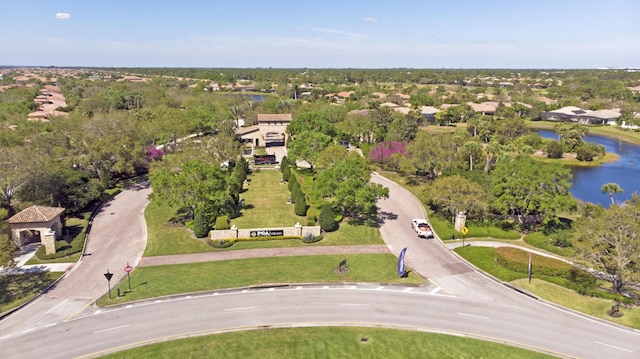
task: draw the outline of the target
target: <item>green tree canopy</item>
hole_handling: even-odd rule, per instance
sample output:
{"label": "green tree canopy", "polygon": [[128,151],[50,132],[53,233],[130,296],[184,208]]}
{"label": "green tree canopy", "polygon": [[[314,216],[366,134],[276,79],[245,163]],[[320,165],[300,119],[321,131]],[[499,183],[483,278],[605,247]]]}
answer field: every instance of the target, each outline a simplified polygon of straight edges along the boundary
{"label": "green tree canopy", "polygon": [[626,206],[612,205],[608,210],[593,211],[590,216],[579,218],[575,226],[576,230],[573,245],[576,249],[576,260],[588,267],[593,269],[600,273],[612,284],[612,288],[615,292],[622,293],[627,286],[640,281],[640,242],[640,199],[635,193]]}
{"label": "green tree canopy", "polygon": [[425,187],[424,191],[431,204],[435,209],[443,211],[451,217],[453,222],[455,222],[455,217],[459,212],[471,217],[479,218],[484,214],[488,206],[486,201],[487,195],[486,191],[477,183],[469,180],[459,175],[452,175],[454,176],[440,177]]}
{"label": "green tree canopy", "polygon": [[508,160],[500,160],[491,174],[490,192],[494,196],[490,208],[503,215],[513,217],[526,229],[529,224],[550,221],[555,220],[557,212],[575,207],[575,201],[569,191],[571,184],[571,172],[567,169],[558,164],[543,163],[524,156]]}

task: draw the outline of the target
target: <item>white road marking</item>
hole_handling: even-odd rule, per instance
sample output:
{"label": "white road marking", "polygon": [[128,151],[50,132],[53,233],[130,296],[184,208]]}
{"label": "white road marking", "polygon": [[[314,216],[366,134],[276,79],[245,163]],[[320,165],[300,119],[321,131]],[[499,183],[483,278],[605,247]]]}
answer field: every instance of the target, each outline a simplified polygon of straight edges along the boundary
{"label": "white road marking", "polygon": [[274,288],[270,288],[266,291],[274,291]]}
{"label": "white road marking", "polygon": [[244,291],[243,289],[241,293],[246,293],[249,291],[245,289]]}
{"label": "white road marking", "polygon": [[103,311],[101,310],[96,310],[94,314],[95,315],[97,315],[101,313]]}
{"label": "white road marking", "polygon": [[62,305],[69,300],[67,299],[65,299],[65,300],[59,303],[46,312],[47,314],[51,312],[57,308],[58,307]]}
{"label": "white road marking", "polygon": [[627,352],[631,353],[633,351],[619,347],[612,345],[604,343],[598,341],[594,341],[595,343],[606,346],[612,348]]}
{"label": "white road marking", "polygon": [[440,291],[441,289],[440,287],[436,287],[436,288],[432,290],[427,294],[434,294]]}
{"label": "white road marking", "polygon": [[213,293],[212,296],[217,296],[220,294],[217,292],[215,293]]}
{"label": "white road marking", "polygon": [[458,312],[457,314],[463,316],[478,318],[483,319],[490,319],[489,317],[476,315],[471,314],[463,313]]}
{"label": "white road marking", "polygon": [[6,335],[1,337],[0,336],[0,340],[3,340],[8,338],[12,336],[10,335]]}
{"label": "white road marking", "polygon": [[296,290],[300,290],[304,287],[301,286],[298,286],[294,289]]}
{"label": "white road marking", "polygon": [[52,323],[45,325],[45,328],[47,328],[57,325],[57,323]]}
{"label": "white road marking", "polygon": [[225,312],[228,311],[232,311],[247,310],[256,308],[254,307],[240,307],[238,308],[229,308],[224,310]]}
{"label": "white road marking", "polygon": [[123,325],[106,329],[103,330],[95,331],[94,334],[102,333],[105,332],[119,329],[124,328],[130,326],[130,324],[125,324],[127,325]]}
{"label": "white road marking", "polygon": [[22,334],[30,332],[34,330],[35,330],[35,328],[31,328],[26,330],[25,330],[21,333],[24,333]]}
{"label": "white road marking", "polygon": [[188,299],[193,298],[191,296],[187,296],[183,299]]}
{"label": "white road marking", "polygon": [[323,286],[322,289],[329,289],[329,286]]}
{"label": "white road marking", "polygon": [[385,287],[384,286],[380,286],[375,289],[377,290],[381,290]]}
{"label": "white road marking", "polygon": [[472,285],[467,282],[456,276],[455,278],[462,282],[463,283],[471,287],[473,287]]}
{"label": "white road marking", "polygon": [[406,288],[402,291],[404,292],[408,292],[412,290],[412,288],[410,287]]}

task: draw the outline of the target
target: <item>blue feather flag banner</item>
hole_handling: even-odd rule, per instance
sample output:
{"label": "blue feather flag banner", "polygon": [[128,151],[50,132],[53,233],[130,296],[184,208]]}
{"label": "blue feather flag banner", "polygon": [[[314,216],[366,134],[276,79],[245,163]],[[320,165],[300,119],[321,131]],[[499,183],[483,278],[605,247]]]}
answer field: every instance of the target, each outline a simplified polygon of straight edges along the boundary
{"label": "blue feather flag banner", "polygon": [[404,258],[407,248],[406,247],[401,250],[398,260],[398,274],[399,276],[403,276],[405,275],[405,271]]}

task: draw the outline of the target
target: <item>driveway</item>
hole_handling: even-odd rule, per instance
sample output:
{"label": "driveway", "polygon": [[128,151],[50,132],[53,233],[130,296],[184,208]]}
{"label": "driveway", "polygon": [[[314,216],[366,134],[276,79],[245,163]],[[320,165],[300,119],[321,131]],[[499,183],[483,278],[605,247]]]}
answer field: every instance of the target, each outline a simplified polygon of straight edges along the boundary
{"label": "driveway", "polygon": [[108,283],[103,273],[113,273],[111,284],[118,283],[126,274],[123,270],[128,263],[136,267],[146,246],[147,234],[144,210],[148,203],[148,196],[151,192],[150,183],[147,181],[126,189],[110,201],[104,204],[93,220],[92,227],[85,248],[84,256],[65,276],[46,292],[30,304],[0,321],[0,336],[4,333],[31,330],[69,319],[108,291]]}

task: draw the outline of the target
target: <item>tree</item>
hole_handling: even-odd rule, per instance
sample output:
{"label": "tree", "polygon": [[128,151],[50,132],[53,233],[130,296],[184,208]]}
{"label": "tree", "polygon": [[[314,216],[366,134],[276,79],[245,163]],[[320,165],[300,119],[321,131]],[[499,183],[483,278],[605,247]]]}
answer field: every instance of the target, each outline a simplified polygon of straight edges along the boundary
{"label": "tree", "polygon": [[571,172],[559,164],[540,162],[525,156],[499,162],[491,174],[490,192],[493,196],[492,209],[503,215],[512,217],[518,221],[523,228],[527,228],[529,224],[541,222],[546,223],[555,220],[556,214],[560,211],[570,209],[575,206],[575,200],[571,196],[569,190],[571,186]]}
{"label": "tree", "polygon": [[186,209],[190,219],[194,218],[195,212],[199,205],[214,214],[210,218],[218,217],[216,211],[225,214],[233,214],[233,199],[227,189],[227,176],[221,170],[219,165],[208,165],[200,160],[194,159],[183,163],[179,172],[172,171],[167,168],[161,168],[150,176],[154,191],[150,198]]}
{"label": "tree", "polygon": [[321,208],[319,217],[318,222],[320,226],[323,231],[329,232],[333,231],[337,229],[337,223],[335,220],[335,214],[331,205],[329,204],[324,204]]}
{"label": "tree", "polygon": [[640,281],[640,242],[640,199],[635,193],[625,207],[613,205],[608,209],[593,212],[593,216],[579,218],[576,224],[576,231],[573,245],[576,250],[576,260],[597,272],[612,284],[613,292],[624,293],[626,286]]}
{"label": "tree", "polygon": [[548,159],[549,158],[562,158],[563,156],[563,147],[558,141],[551,140],[547,143],[546,150]]}
{"label": "tree", "polygon": [[347,156],[348,150],[344,146],[338,145],[330,145],[319,154],[317,162],[317,166],[320,168],[326,168],[330,167]]}
{"label": "tree", "polygon": [[408,145],[405,150],[406,158],[400,164],[401,170],[406,173],[412,174],[419,173],[434,178],[441,172],[449,168],[456,153],[456,146],[451,134],[439,133],[435,135],[423,131],[419,131],[416,136],[415,140]]}
{"label": "tree", "polygon": [[328,136],[319,132],[311,131],[305,131],[300,134],[290,141],[289,146],[288,156],[292,158],[306,161],[312,170],[321,152],[328,147],[332,140],[331,137]]}
{"label": "tree", "polygon": [[18,253],[18,249],[14,243],[10,239],[6,233],[6,220],[8,216],[8,212],[6,209],[0,208],[0,267],[14,267],[15,263],[14,258]]}
{"label": "tree", "polygon": [[305,195],[304,194],[302,190],[301,186],[299,182],[295,182],[292,188],[291,193],[291,198],[294,203],[296,203],[300,200],[304,200]]}
{"label": "tree", "polygon": [[2,204],[8,208],[12,208],[12,203],[14,196],[20,188],[23,185],[27,182],[29,177],[28,174],[29,158],[24,149],[13,147],[0,149],[0,191]]}
{"label": "tree", "polygon": [[613,197],[614,193],[616,194],[623,193],[623,189],[616,183],[605,183],[601,188],[601,192],[604,193],[608,193],[611,201],[611,205],[615,205],[614,199]]}
{"label": "tree", "polygon": [[208,236],[209,231],[210,229],[209,220],[206,216],[205,211],[201,210],[197,210],[195,215],[194,222],[194,235],[198,238],[202,238]]}
{"label": "tree", "polygon": [[304,216],[306,215],[307,207],[305,196],[303,195],[295,202],[294,209],[295,214],[299,216]]}
{"label": "tree", "polygon": [[333,200],[334,206],[337,210],[341,211],[342,215],[358,223],[364,223],[372,225],[376,224],[377,212],[376,200],[380,198],[384,198],[388,196],[388,189],[378,184],[369,182],[370,173],[368,169],[366,160],[357,154],[352,152],[348,157],[331,167],[320,172],[316,180],[313,184],[313,191],[314,195],[322,198]]}
{"label": "tree", "polygon": [[297,182],[297,177],[295,173],[291,173],[288,179],[288,185],[287,185],[290,192],[292,191],[293,187]]}
{"label": "tree", "polygon": [[469,216],[481,216],[487,210],[487,204],[485,198],[488,196],[482,186],[459,175],[444,177],[439,177],[424,189],[426,195],[429,199],[430,203],[437,209],[441,209],[451,216],[453,222],[455,222],[455,216],[459,213],[463,213]]}

